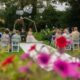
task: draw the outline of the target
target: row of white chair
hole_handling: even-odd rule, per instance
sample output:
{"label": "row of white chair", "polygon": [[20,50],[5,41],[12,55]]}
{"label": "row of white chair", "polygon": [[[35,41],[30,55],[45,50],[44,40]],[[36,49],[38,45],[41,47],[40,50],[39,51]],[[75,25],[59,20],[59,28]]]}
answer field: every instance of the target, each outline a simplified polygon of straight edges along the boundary
{"label": "row of white chair", "polygon": [[20,48],[20,43],[18,42],[11,42],[11,44],[5,44],[5,45],[4,47],[3,43],[0,42],[0,50],[2,51],[3,50],[5,52],[19,52]]}

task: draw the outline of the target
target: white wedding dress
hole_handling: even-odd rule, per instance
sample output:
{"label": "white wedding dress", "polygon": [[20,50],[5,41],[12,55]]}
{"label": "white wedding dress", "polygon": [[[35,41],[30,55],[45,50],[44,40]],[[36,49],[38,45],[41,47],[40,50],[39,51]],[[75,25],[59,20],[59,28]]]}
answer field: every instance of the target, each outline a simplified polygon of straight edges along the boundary
{"label": "white wedding dress", "polygon": [[32,32],[28,32],[28,34],[26,38],[26,42],[29,43],[35,43],[39,42],[39,41],[35,39],[35,38],[32,34]]}

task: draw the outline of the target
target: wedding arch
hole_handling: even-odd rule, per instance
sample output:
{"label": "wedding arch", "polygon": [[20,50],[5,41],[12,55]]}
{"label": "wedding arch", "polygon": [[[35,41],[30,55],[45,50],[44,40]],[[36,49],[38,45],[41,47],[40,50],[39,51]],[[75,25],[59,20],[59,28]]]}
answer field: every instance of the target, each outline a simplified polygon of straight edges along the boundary
{"label": "wedding arch", "polygon": [[[35,30],[37,33],[37,29],[35,21],[27,17],[22,17],[22,19],[25,19],[33,23],[34,25]],[[16,28],[16,24],[17,24],[15,21],[13,29],[14,28],[15,29]],[[18,18],[17,20],[19,20]]]}

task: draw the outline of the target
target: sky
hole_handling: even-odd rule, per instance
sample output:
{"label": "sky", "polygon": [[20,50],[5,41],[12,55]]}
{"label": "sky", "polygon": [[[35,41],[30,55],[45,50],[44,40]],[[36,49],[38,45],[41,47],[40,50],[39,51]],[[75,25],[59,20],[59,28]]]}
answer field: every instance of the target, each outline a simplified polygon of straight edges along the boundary
{"label": "sky", "polygon": [[[66,9],[66,8],[70,7],[65,4],[67,3],[60,4],[62,3],[57,2],[56,4],[50,3],[52,6],[55,6],[55,9],[61,11],[65,11]],[[1,6],[3,5],[0,5],[0,9],[5,7],[5,5]],[[46,5],[46,2],[44,0],[44,5]]]}
{"label": "sky", "polygon": [[[69,6],[65,4],[67,3],[62,3],[56,2],[58,3],[51,3],[53,2],[49,3],[56,8],[54,9],[61,11],[65,11],[67,7],[68,9]],[[43,1],[43,4],[46,5],[46,1]]]}
{"label": "sky", "polygon": [[62,3],[57,3],[59,4],[53,4],[53,7],[54,5],[56,9],[60,11],[65,11],[66,9],[66,8],[70,7],[65,4],[67,3],[60,4]]}
{"label": "sky", "polygon": [[0,9],[4,8],[3,9],[5,8],[5,4],[0,4]]}

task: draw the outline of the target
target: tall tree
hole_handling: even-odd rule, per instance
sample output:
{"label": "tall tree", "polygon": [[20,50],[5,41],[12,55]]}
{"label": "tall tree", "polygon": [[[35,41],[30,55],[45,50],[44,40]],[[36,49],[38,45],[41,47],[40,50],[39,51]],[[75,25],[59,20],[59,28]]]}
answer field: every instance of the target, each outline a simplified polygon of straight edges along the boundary
{"label": "tall tree", "polygon": [[66,18],[68,21],[68,25],[73,26],[80,26],[80,0],[55,0],[53,1],[58,1],[62,3],[65,2],[69,5],[70,5],[70,8],[67,10],[68,14]]}

